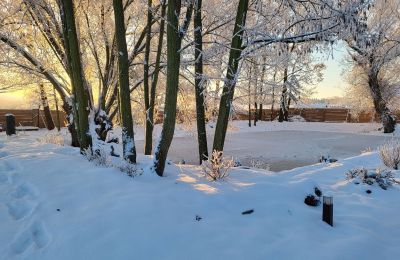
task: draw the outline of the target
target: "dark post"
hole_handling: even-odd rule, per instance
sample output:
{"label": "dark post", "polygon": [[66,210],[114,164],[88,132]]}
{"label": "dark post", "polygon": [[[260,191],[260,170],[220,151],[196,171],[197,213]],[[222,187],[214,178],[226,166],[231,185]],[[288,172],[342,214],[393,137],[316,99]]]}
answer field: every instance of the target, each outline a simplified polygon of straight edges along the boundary
{"label": "dark post", "polygon": [[333,197],[323,196],[323,210],[322,217],[323,221],[332,226],[333,226]]}
{"label": "dark post", "polygon": [[14,135],[16,134],[15,123],[15,116],[11,114],[6,114],[6,134],[9,136]]}

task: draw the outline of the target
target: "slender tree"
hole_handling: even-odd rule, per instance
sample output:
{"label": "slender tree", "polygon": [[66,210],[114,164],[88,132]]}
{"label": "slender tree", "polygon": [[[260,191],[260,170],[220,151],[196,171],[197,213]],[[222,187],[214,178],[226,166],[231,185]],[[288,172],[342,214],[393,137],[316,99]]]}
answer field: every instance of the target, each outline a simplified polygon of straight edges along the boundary
{"label": "slender tree", "polygon": [[121,121],[122,133],[123,154],[123,158],[129,162],[136,163],[136,152],[134,140],[133,123],[132,117],[130,96],[129,81],[129,65],[125,31],[124,9],[123,8],[122,0],[113,0],[114,14],[115,19],[116,41],[118,56],[118,65],[119,105]]}
{"label": "slender tree", "polygon": [[203,161],[208,159],[208,155],[207,138],[205,122],[205,107],[204,105],[205,101],[204,96],[205,88],[205,84],[203,74],[203,42],[202,35],[203,31],[202,26],[202,0],[196,0],[194,8],[194,24],[195,57],[195,86],[196,108],[197,132],[200,165]]}
{"label": "slender tree", "polygon": [[183,26],[179,28],[179,19],[181,11],[181,0],[168,0],[167,19],[168,23],[167,30],[167,81],[164,110],[164,119],[160,139],[155,152],[154,161],[154,170],[159,176],[163,176],[168,151],[172,141],[174,133],[176,118],[177,94],[178,94],[179,76],[180,62],[181,54],[180,52],[182,39],[186,32],[190,22],[193,9],[193,3],[191,3],[187,9]]}
{"label": "slender tree", "polygon": [[40,90],[40,94],[43,108],[46,122],[46,127],[48,130],[52,130],[55,128],[54,123],[49,106],[48,100],[43,83],[39,85]]}
{"label": "slender tree", "polygon": [[90,100],[88,88],[84,81],[80,51],[75,22],[74,9],[72,0],[61,0],[65,19],[65,35],[68,42],[66,50],[72,77],[72,86],[74,95],[73,104],[75,113],[74,116],[78,118],[75,120],[81,152],[87,149],[92,145],[92,140],[89,131],[89,120]]}
{"label": "slender tree", "polygon": [[146,115],[145,122],[145,143],[144,152],[146,155],[150,155],[152,150],[152,134],[153,122],[149,119],[150,105],[150,99],[149,76],[149,72],[150,64],[149,57],[150,59],[151,39],[151,33],[153,16],[152,11],[152,0],[147,0],[147,22],[145,47],[144,60],[144,68],[143,70],[144,74],[143,81],[144,95],[145,117]]}
{"label": "slender tree", "polygon": [[229,116],[231,109],[234,92],[235,89],[240,57],[242,50],[243,35],[246,18],[248,7],[248,0],[240,0],[238,5],[236,17],[230,51],[227,71],[219,108],[218,120],[217,121],[213,145],[213,150],[219,151],[223,151],[224,143],[228,124]]}

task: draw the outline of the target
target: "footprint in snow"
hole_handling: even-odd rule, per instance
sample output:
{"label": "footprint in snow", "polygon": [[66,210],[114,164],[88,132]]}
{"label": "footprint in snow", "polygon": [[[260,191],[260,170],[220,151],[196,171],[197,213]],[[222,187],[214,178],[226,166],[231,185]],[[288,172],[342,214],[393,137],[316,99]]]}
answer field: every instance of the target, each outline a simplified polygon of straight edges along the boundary
{"label": "footprint in snow", "polygon": [[0,158],[1,158],[5,157],[9,155],[8,153],[4,151],[0,151]]}
{"label": "footprint in snow", "polygon": [[31,215],[35,209],[38,203],[36,202],[24,200],[17,200],[10,202],[6,203],[8,210],[9,213],[14,220],[19,220],[26,217]]}
{"label": "footprint in snow", "polygon": [[28,229],[18,235],[14,241],[11,245],[12,252],[16,254],[20,254],[24,252],[33,244],[39,249],[46,247],[50,242],[51,238],[43,222],[39,221],[34,221],[29,227]]}
{"label": "footprint in snow", "polygon": [[36,188],[32,185],[28,183],[22,183],[24,184],[20,184],[16,189],[16,190],[11,193],[11,196],[17,199],[20,199],[26,197],[32,199],[36,199],[39,194],[39,193]]}

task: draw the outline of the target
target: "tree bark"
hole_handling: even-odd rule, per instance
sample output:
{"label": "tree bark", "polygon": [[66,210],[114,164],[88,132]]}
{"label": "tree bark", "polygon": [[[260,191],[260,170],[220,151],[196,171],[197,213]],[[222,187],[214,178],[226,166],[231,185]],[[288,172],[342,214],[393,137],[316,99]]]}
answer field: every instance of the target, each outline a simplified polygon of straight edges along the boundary
{"label": "tree bark", "polygon": [[134,140],[133,123],[132,117],[130,96],[129,81],[129,67],[128,56],[125,32],[125,24],[122,0],[113,0],[114,15],[115,21],[116,39],[118,59],[118,64],[119,102],[122,133],[123,154],[123,158],[130,163],[136,163],[136,152]]}
{"label": "tree bark", "polygon": [[287,66],[284,70],[284,75],[282,92],[280,102],[279,119],[278,117],[279,122],[288,121],[286,120],[285,120],[287,97],[287,89],[286,84],[288,77],[287,75],[288,71]]}
{"label": "tree bark", "polygon": [[61,128],[61,124],[60,115],[59,111],[58,100],[56,92],[56,90],[53,86],[53,93],[55,104],[57,119],[57,128],[60,133]]}
{"label": "tree bark", "polygon": [[54,123],[49,106],[47,96],[45,92],[44,86],[41,83],[39,87],[40,89],[40,94],[44,112],[44,114],[46,122],[46,128],[49,130],[53,130],[55,127]]}
{"label": "tree bark", "polygon": [[164,0],[161,9],[161,16],[159,38],[154,71],[152,79],[151,87],[150,92],[150,105],[148,111],[148,117],[146,121],[146,125],[145,148],[145,154],[147,155],[151,154],[152,150],[153,141],[154,119],[155,102],[156,96],[156,88],[157,86],[159,73],[161,69],[160,64],[163,45],[163,41],[165,24],[166,3],[166,0]]}
{"label": "tree bark", "polygon": [[177,98],[179,79],[180,55],[179,51],[181,40],[180,42],[179,25],[179,18],[181,7],[181,0],[169,0],[168,5],[167,18],[168,22],[167,27],[167,81],[165,101],[164,112],[164,117],[162,130],[160,140],[155,152],[154,171],[160,176],[162,176],[164,171],[166,158],[173,136],[175,127]]}
{"label": "tree bark", "polygon": [[205,113],[204,98],[205,87],[203,76],[203,67],[202,44],[202,10],[202,0],[197,0],[194,8],[195,12],[194,21],[194,29],[195,51],[195,86],[196,108],[197,130],[198,141],[199,157],[200,165],[204,161],[208,159],[208,150],[207,141]]}
{"label": "tree bark", "polygon": [[257,102],[254,103],[255,107],[254,114],[254,118],[253,123],[254,121],[254,125],[255,127],[258,120],[258,106]]}
{"label": "tree bark", "polygon": [[82,152],[87,149],[92,145],[92,140],[89,131],[89,118],[88,120],[90,105],[90,97],[89,92],[83,78],[83,73],[78,39],[76,29],[74,12],[74,8],[72,0],[61,0],[65,17],[66,35],[68,50],[66,50],[69,61],[72,78],[72,85],[74,96],[73,104],[75,113],[74,118],[74,122],[76,123],[79,143]]}
{"label": "tree bark", "polygon": [[240,0],[237,11],[231,46],[229,57],[228,66],[226,74],[225,81],[221,98],[220,102],[219,111],[215,132],[214,140],[213,145],[213,150],[219,151],[223,151],[225,139],[232,102],[237,79],[238,68],[240,57],[242,51],[243,33],[244,32],[243,27],[245,26],[246,18],[248,7],[248,0]]}
{"label": "tree bark", "polygon": [[147,5],[148,5],[147,10],[147,25],[145,46],[144,61],[144,70],[143,68],[144,75],[143,82],[144,94],[145,116],[145,144],[144,151],[145,155],[150,155],[152,150],[152,131],[153,126],[151,121],[149,117],[150,107],[150,103],[149,76],[149,63],[151,43],[151,33],[152,21],[153,17],[151,7],[152,9],[152,0],[148,0]]}
{"label": "tree bark", "polygon": [[375,111],[379,116],[381,120],[383,127],[384,134],[385,133],[393,133],[395,129],[396,125],[396,121],[395,119],[392,115],[388,107],[387,106],[387,102],[383,99],[377,73],[369,73],[368,78],[368,82],[375,110]]}

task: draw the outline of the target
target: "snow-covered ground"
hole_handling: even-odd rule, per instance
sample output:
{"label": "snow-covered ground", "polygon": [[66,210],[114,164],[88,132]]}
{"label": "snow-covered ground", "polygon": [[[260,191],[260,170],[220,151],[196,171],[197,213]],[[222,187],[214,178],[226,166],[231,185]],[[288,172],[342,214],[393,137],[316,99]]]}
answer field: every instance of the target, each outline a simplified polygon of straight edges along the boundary
{"label": "snow-covered ground", "polygon": [[[139,166],[144,169],[143,175],[132,178],[116,169],[96,166],[84,158],[76,148],[39,142],[37,138],[47,132],[24,132],[17,136],[9,138],[0,132],[0,259],[273,259],[397,259],[400,246],[400,202],[400,188],[396,184],[385,191],[376,185],[371,186],[346,179],[346,172],[350,169],[365,167],[369,169],[384,167],[376,152],[369,152],[329,164],[322,163],[277,173],[255,169],[231,168],[229,177],[223,181],[211,182],[205,179],[199,166],[167,164],[166,177],[160,178],[149,170],[151,157],[138,156]],[[286,130],[290,136],[297,136],[300,141],[313,130],[317,136],[322,133],[350,134],[368,139],[382,135],[376,132],[378,125],[360,124],[343,124],[293,123],[274,126],[266,123],[250,130],[255,134],[254,140],[247,139],[249,143],[265,138],[260,134]],[[303,203],[305,196],[313,191],[317,185],[323,193],[334,197],[334,227],[321,221],[322,207],[310,207]],[[234,135],[248,130],[242,122],[238,122],[228,137],[227,145],[235,141]],[[191,137],[190,132],[179,130],[178,137]],[[280,147],[266,147],[266,154]],[[254,209],[252,214],[242,215],[242,211]],[[137,140],[142,135],[137,130]],[[339,144],[344,139],[336,139]],[[297,146],[305,146],[304,141]]]}

